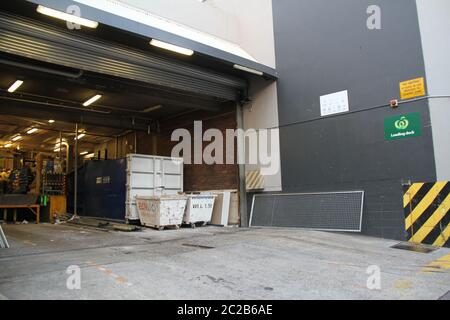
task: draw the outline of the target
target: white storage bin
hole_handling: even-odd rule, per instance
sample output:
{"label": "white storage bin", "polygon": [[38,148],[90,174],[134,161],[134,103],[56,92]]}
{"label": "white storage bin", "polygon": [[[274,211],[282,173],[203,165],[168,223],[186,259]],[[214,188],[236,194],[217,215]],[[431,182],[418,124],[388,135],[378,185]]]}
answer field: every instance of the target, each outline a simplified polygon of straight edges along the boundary
{"label": "white storage bin", "polygon": [[174,227],[178,228],[182,224],[187,202],[187,196],[176,196],[146,197],[136,197],[136,205],[140,220],[142,225],[149,227],[157,228],[161,230],[165,227]]}
{"label": "white storage bin", "polygon": [[188,195],[188,199],[186,209],[183,220],[184,224],[190,224],[192,225],[196,223],[202,222],[205,224],[211,222],[215,199],[218,196],[214,195]]}
{"label": "white storage bin", "polygon": [[126,217],[127,221],[139,221],[139,214],[136,205],[136,197],[144,197],[168,195],[176,195],[183,190],[183,159],[179,158],[161,157],[157,156],[145,155],[131,154],[127,156],[127,182],[126,205]]}

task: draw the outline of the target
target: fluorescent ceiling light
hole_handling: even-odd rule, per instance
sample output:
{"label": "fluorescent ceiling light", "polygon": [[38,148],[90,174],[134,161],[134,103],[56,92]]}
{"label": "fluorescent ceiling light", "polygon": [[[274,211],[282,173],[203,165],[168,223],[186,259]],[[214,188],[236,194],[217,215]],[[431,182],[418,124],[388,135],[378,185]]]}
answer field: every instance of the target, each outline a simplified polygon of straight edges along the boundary
{"label": "fluorescent ceiling light", "polygon": [[83,106],[87,107],[88,106],[94,103],[100,99],[101,97],[102,99],[102,95],[95,95],[95,96],[91,98],[84,103],[83,102]]}
{"label": "fluorescent ceiling light", "polygon": [[93,21],[83,18],[70,14],[63,12],[39,5],[37,8],[37,12],[49,16],[62,20],[64,20],[70,22],[90,28],[97,28],[99,24],[98,22]]}
{"label": "fluorescent ceiling light", "polygon": [[86,136],[86,134],[84,133],[80,134],[79,134],[76,139],[77,140],[79,140]]}
{"label": "fluorescent ceiling light", "polygon": [[22,136],[19,135],[15,136],[13,139],[12,137],[12,141],[15,141],[13,142],[18,141],[22,139]]}
{"label": "fluorescent ceiling light", "polygon": [[80,155],[81,156],[87,155],[89,152],[87,151],[83,151],[85,152],[81,152]]}
{"label": "fluorescent ceiling light", "polygon": [[108,12],[114,15],[152,27],[202,44],[249,60],[256,61],[256,59],[238,45],[215,36],[206,32],[202,32],[182,24],[154,14],[142,9],[131,6],[121,1],[103,0],[73,0],[76,2]]}
{"label": "fluorescent ceiling light", "polygon": [[54,152],[60,152],[61,150],[61,148],[56,148],[55,147]]}
{"label": "fluorescent ceiling light", "polygon": [[235,70],[236,69],[250,73],[261,76],[263,75],[263,72],[253,69],[239,65],[236,64],[233,66]]}
{"label": "fluorescent ceiling light", "polygon": [[28,129],[27,134],[32,134],[38,131],[38,129],[37,128],[33,128],[29,130]]}
{"label": "fluorescent ceiling light", "polygon": [[6,148],[10,148],[12,145],[12,143],[7,143],[7,144],[3,146]]}
{"label": "fluorescent ceiling light", "polygon": [[47,121],[51,124],[55,123],[55,120],[51,119]]}
{"label": "fluorescent ceiling light", "polygon": [[[56,148],[59,148],[61,145],[60,141],[59,143],[58,141],[55,145]],[[63,141],[62,144],[62,146],[67,146],[68,145],[66,141]]]}
{"label": "fluorescent ceiling light", "polygon": [[17,80],[8,90],[8,92],[12,93],[16,91],[16,90],[25,82],[21,80]]}
{"label": "fluorescent ceiling light", "polygon": [[153,38],[150,42],[151,45],[154,46],[167,50],[182,54],[184,55],[191,56],[195,53],[193,52],[195,51],[181,47],[171,44],[154,39]]}
{"label": "fluorescent ceiling light", "polygon": [[164,106],[160,105],[158,105],[156,106],[150,107],[143,110],[142,112],[147,113],[155,111],[160,109]]}
{"label": "fluorescent ceiling light", "polygon": [[85,155],[85,158],[90,158],[96,156],[94,155],[96,154],[93,153]]}

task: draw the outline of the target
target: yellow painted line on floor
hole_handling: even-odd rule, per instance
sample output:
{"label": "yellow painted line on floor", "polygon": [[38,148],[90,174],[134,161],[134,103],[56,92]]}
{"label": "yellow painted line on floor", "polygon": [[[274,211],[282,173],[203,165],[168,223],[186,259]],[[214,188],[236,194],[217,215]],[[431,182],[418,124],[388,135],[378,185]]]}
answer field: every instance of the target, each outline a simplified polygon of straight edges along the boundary
{"label": "yellow painted line on floor", "polygon": [[405,219],[405,223],[406,229],[407,230],[413,225],[433,202],[448,182],[437,182],[422,200],[415,208],[411,214]]}
{"label": "yellow painted line on floor", "polygon": [[450,254],[444,256],[437,260],[431,263],[424,268],[422,270],[423,273],[430,273],[439,272],[437,273],[447,272],[447,270],[450,270]]}
{"label": "yellow painted line on floor", "polygon": [[410,280],[406,279],[400,279],[396,281],[395,280],[394,287],[395,289],[400,291],[405,290],[409,290],[413,288],[412,282]]}
{"label": "yellow painted line on floor", "polygon": [[37,244],[29,240],[24,240],[23,243],[27,245],[33,246],[37,246]]}
{"label": "yellow painted line on floor", "polygon": [[443,247],[450,237],[450,223],[446,228],[433,244],[433,246],[442,247]]}
{"label": "yellow painted line on floor", "polygon": [[450,193],[433,214],[422,226],[414,235],[410,240],[410,242],[417,243],[421,243],[429,234],[440,222],[448,212],[450,208]]}
{"label": "yellow painted line on floor", "polygon": [[112,278],[119,284],[127,286],[132,286],[132,283],[128,282],[125,278],[114,273],[112,270],[105,267],[92,262],[85,262],[90,266],[95,268],[108,276]]}
{"label": "yellow painted line on floor", "polygon": [[411,186],[404,196],[404,208],[406,208],[409,204],[411,201],[420,190],[423,187],[424,183],[416,183],[412,185]]}

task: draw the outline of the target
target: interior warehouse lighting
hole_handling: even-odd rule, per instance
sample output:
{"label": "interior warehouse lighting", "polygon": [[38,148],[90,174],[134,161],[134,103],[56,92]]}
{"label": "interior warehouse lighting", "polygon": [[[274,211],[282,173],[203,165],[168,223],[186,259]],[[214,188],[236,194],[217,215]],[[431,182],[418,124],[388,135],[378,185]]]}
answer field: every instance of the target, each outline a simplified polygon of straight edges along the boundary
{"label": "interior warehouse lighting", "polygon": [[143,110],[142,112],[147,113],[149,113],[160,109],[164,106],[160,105],[155,105],[157,106],[150,107]]}
{"label": "interior warehouse lighting", "polygon": [[77,140],[79,140],[86,136],[86,134],[82,133],[78,135],[76,139]]}
{"label": "interior warehouse lighting", "polygon": [[25,81],[19,80],[15,81],[14,83],[7,91],[11,93],[15,92],[24,82]]}
{"label": "interior warehouse lighting", "polygon": [[[58,148],[61,146],[61,143],[59,142],[55,144],[55,147]],[[65,146],[67,145],[67,142],[65,141],[63,141],[62,145]]]}
{"label": "interior warehouse lighting", "polygon": [[77,24],[83,26],[90,28],[97,28],[99,24],[98,22],[93,21],[70,14],[63,12],[39,5],[37,8],[37,12],[38,12],[45,15]]}
{"label": "interior warehouse lighting", "polygon": [[85,152],[81,152],[80,155],[81,156],[83,156],[89,154],[89,152],[87,151],[83,151]]}
{"label": "interior warehouse lighting", "polygon": [[9,148],[12,147],[12,143],[6,143],[8,144],[4,145],[5,148]]}
{"label": "interior warehouse lighting", "polygon": [[234,67],[234,69],[236,69],[250,73],[261,76],[263,75],[263,72],[253,69],[239,65],[235,64]]}
{"label": "interior warehouse lighting", "polygon": [[195,51],[181,47],[164,42],[154,39],[153,38],[150,42],[151,45],[157,47],[167,50],[175,52],[181,54],[189,56],[191,56],[195,53],[193,52]]}
{"label": "interior warehouse lighting", "polygon": [[16,136],[13,138],[12,137],[12,141],[16,142],[17,141],[21,140],[22,138],[22,136],[18,135]]}
{"label": "interior warehouse lighting", "polygon": [[55,123],[55,120],[51,119],[47,121],[51,124]]}
{"label": "interior warehouse lighting", "polygon": [[27,134],[32,134],[38,131],[38,129],[37,128],[33,128],[29,130],[28,129]]}
{"label": "interior warehouse lighting", "polygon": [[89,106],[97,101],[102,98],[102,95],[95,95],[95,96],[91,98],[85,102],[84,101],[83,106],[87,107],[88,106]]}

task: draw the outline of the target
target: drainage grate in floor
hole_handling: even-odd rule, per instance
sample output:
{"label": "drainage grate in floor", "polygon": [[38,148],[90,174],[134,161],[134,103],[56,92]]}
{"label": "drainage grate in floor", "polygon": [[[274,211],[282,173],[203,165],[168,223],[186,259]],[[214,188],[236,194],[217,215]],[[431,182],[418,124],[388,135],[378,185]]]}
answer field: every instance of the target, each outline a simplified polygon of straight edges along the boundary
{"label": "drainage grate in floor", "polygon": [[450,301],[450,291],[448,292],[443,296],[440,298],[438,299],[441,300]]}
{"label": "drainage grate in floor", "polygon": [[391,248],[403,250],[411,251],[413,252],[427,254],[436,251],[438,248],[430,246],[418,244],[411,243],[405,242],[403,242],[398,244],[391,247]]}
{"label": "drainage grate in floor", "polygon": [[190,247],[198,248],[203,249],[215,249],[215,247],[207,246],[203,245],[189,244],[182,244],[183,246]]}

